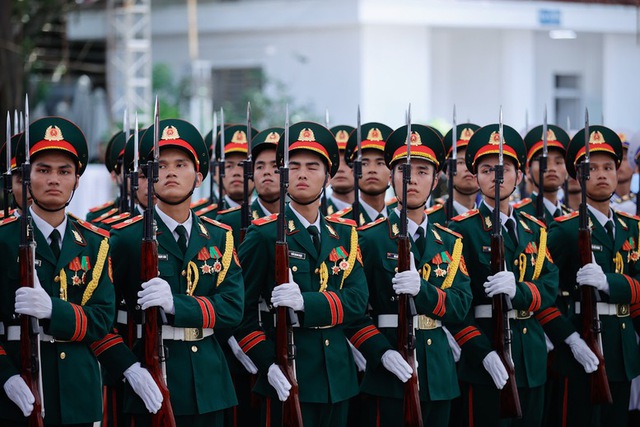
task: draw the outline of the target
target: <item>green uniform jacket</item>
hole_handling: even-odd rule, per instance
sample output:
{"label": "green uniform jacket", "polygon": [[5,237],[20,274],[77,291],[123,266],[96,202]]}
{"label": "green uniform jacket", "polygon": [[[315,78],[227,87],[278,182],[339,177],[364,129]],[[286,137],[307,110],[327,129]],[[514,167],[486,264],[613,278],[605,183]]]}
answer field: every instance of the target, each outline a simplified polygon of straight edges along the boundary
{"label": "green uniform jacket", "polygon": [[[536,217],[537,194],[533,194],[528,198],[526,198],[517,203],[513,205],[513,208],[520,212],[524,212],[532,216]],[[544,222],[550,226],[554,220],[553,213],[548,210],[544,204],[545,221]],[[565,205],[561,203],[561,214],[564,215],[571,213],[571,209],[570,209]]]}
{"label": "green uniform jacket", "polygon": [[[386,350],[397,349],[397,328],[379,328],[379,334],[373,325],[379,314],[398,314],[398,302],[391,281],[394,276],[398,262],[398,234],[401,221],[393,211],[388,219],[381,219],[359,229],[361,251],[369,290],[372,319],[367,317],[350,327],[350,341],[367,357],[367,368],[361,390],[369,394],[397,398],[403,397],[403,383],[383,367],[379,360]],[[427,240],[425,252],[421,257],[413,244],[412,249],[422,279],[421,288],[415,299],[417,313],[446,322],[460,323],[467,315],[472,299],[470,281],[462,254],[462,237],[443,227],[429,222],[426,236]],[[459,395],[459,390],[455,363],[444,330],[440,327],[433,329],[416,331],[416,359],[418,363],[418,373],[420,396],[423,401],[449,400]]]}
{"label": "green uniform jacket", "polygon": [[[638,262],[639,238],[638,234],[640,218],[619,212],[612,214],[615,225],[615,243],[612,243],[605,230],[593,215],[589,212],[592,242],[592,251],[596,261],[606,275],[610,288],[610,295],[600,292],[601,301],[614,304],[640,304],[640,266]],[[578,244],[579,213],[576,212],[556,219],[549,230],[549,248],[556,264],[560,270],[560,282],[564,297],[560,309],[574,323],[574,330],[580,330],[580,316],[575,314],[574,302],[580,301],[580,291],[576,281],[576,274],[580,266]],[[600,316],[601,324],[601,338],[607,374],[610,381],[630,381],[640,373],[640,354],[631,316],[619,317],[612,315]],[[563,374],[584,373],[582,367],[575,362],[568,348],[561,347],[562,351],[558,352],[557,367]],[[636,317],[640,310],[635,310]],[[618,268],[615,267],[618,258]]]}
{"label": "green uniform jacket", "polygon": [[[359,393],[355,365],[342,325],[358,319],[364,314],[367,303],[368,292],[358,248],[356,229],[349,220],[327,220],[321,217],[321,249],[318,257],[308,232],[302,226],[296,215],[287,207],[286,212],[287,240],[289,252],[289,263],[295,281],[300,287],[304,301],[304,311],[297,313],[301,327],[294,328],[294,337],[296,348],[296,369],[300,401],[311,403],[333,403],[343,401]],[[264,322],[264,328],[260,326],[257,307],[260,297],[270,304],[272,291],[275,283],[275,245],[277,233],[277,213],[253,222],[239,251],[246,285],[245,314],[241,327],[234,334],[240,346],[256,364],[260,374],[255,390],[262,394],[277,398],[275,391],[268,383],[266,375],[270,365],[275,362],[275,330]],[[262,313],[263,321],[267,314]]]}
{"label": "green uniform jacket", "polygon": [[[483,285],[492,273],[490,265],[491,257],[491,227],[492,215],[488,207],[483,203],[480,208],[454,218],[450,226],[464,237],[464,255],[470,275],[473,294],[473,305],[466,319],[461,323],[450,328],[462,350],[459,368],[459,375],[462,381],[478,384],[492,385],[493,381],[482,365],[483,358],[492,350],[493,332],[491,318],[475,318],[475,307],[479,305],[491,305],[491,299],[486,295]],[[507,270],[513,271],[516,281],[516,293],[512,303],[514,310],[531,313],[553,305],[556,299],[558,282],[558,270],[551,260],[546,249],[542,250],[542,236],[546,234],[546,227],[535,218],[525,213],[514,212],[519,240],[516,248],[504,232],[504,251]],[[518,387],[538,387],[546,382],[546,347],[543,329],[534,316],[523,320],[512,319],[510,323],[512,332],[511,353],[515,368]],[[534,275],[536,268],[540,269],[539,274]],[[544,257],[542,261],[538,261],[539,255]]]}
{"label": "green uniform jacket", "polygon": [[[366,211],[361,202],[359,205],[359,215],[360,217],[359,224],[363,225],[368,224],[376,220],[378,218],[371,218]],[[352,207],[349,207],[342,210],[338,211],[331,215],[336,218],[341,218],[350,219],[354,220],[353,217]],[[391,213],[393,209],[391,209],[387,206],[385,206],[386,211],[388,216]]]}
{"label": "green uniform jacket", "polygon": [[[167,281],[172,289],[176,315],[167,315],[170,326],[184,328],[232,328],[238,325],[242,317],[243,303],[243,283],[241,271],[233,245],[233,237],[230,228],[212,220],[199,218],[193,214],[193,221],[186,253],[182,253],[171,232],[156,213],[159,276]],[[237,403],[227,364],[216,337],[212,335],[199,341],[164,340],[164,344],[168,350],[166,367],[168,384],[173,410],[176,416],[208,413],[233,406]],[[114,283],[124,297],[129,309],[139,324],[140,311],[137,305],[137,293],[140,289],[141,242],[144,222],[139,216],[136,221],[115,226],[112,235],[112,262]],[[142,401],[129,389],[125,400],[126,412],[147,413]],[[195,287],[192,296],[187,294],[188,281]],[[140,356],[142,349],[139,341],[134,347],[134,351]],[[216,265],[221,270],[216,273]]]}
{"label": "green uniform jacket", "polygon": [[[241,242],[240,237],[240,233],[242,220],[241,215],[242,208],[240,206],[221,211],[219,211],[216,220],[231,227],[233,231],[236,247],[240,245]],[[251,212],[252,220],[255,220],[264,217],[268,215],[259,204],[257,198],[251,204]]]}
{"label": "green uniform jacket", "polygon": [[[90,348],[90,344],[106,335],[115,317],[115,302],[113,286],[108,273],[109,246],[106,232],[100,231],[86,222],[67,215],[68,219],[60,255],[57,263],[45,238],[34,223],[34,234],[36,243],[35,264],[38,277],[42,286],[52,298],[52,318],[39,322],[45,333],[54,337],[56,342],[41,341],[41,361],[45,407],[47,423],[56,424],[89,423],[100,419],[102,412],[102,391],[99,365]],[[0,229],[0,265],[1,319],[6,326],[20,324],[14,312],[15,292],[19,285],[19,274],[18,251],[20,239],[20,222],[18,218],[11,218],[4,221]],[[4,384],[7,379],[18,372],[20,356],[19,341],[5,341],[4,336],[0,341],[0,383]],[[0,396],[0,417],[25,420],[16,405],[2,392]],[[63,299],[61,292],[66,288],[67,296]]]}
{"label": "green uniform jacket", "polygon": [[85,218],[87,222],[95,223],[96,219],[98,221],[118,213],[119,203],[119,197],[114,198],[116,199],[107,202],[101,205],[91,208],[87,214]]}

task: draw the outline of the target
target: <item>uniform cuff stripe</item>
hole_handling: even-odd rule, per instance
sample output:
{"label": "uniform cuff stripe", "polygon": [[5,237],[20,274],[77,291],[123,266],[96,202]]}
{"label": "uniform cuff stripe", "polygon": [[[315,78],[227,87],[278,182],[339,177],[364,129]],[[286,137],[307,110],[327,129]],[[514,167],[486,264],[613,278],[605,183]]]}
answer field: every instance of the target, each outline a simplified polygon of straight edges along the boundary
{"label": "uniform cuff stripe", "polygon": [[454,338],[457,342],[460,347],[470,339],[480,335],[480,331],[474,326],[470,326],[465,328],[456,334],[455,334]]}
{"label": "uniform cuff stripe", "polygon": [[265,333],[260,331],[256,331],[248,335],[244,338],[238,343],[244,353],[247,353],[260,342],[266,341],[266,337]]}
{"label": "uniform cuff stripe", "polygon": [[74,310],[75,318],[75,330],[73,335],[70,341],[81,341],[85,338],[87,330],[87,319],[86,315],[81,307],[75,304],[70,304]]}
{"label": "uniform cuff stripe", "polygon": [[201,296],[195,298],[200,306],[203,316],[203,328],[214,328],[215,323],[216,319],[215,312],[213,305],[209,298]]}
{"label": "uniform cuff stripe", "polygon": [[103,353],[110,348],[121,343],[124,343],[122,338],[118,335],[112,334],[108,334],[105,338],[92,344],[91,343],[91,348],[97,358],[99,356]]}
{"label": "uniform cuff stripe", "polygon": [[433,312],[434,315],[439,317],[443,317],[446,312],[446,298],[447,294],[442,289],[436,288],[438,296],[438,302]]}
{"label": "uniform cuff stripe", "polygon": [[541,297],[539,291],[537,287],[534,283],[530,282],[524,282],[528,287],[531,293],[532,299],[531,303],[528,309],[528,311],[533,312],[537,311],[540,307],[541,305]]}
{"label": "uniform cuff stripe", "polygon": [[370,325],[361,329],[355,334],[351,337],[350,342],[357,348],[369,338],[375,335],[380,333],[378,329],[374,325]]}

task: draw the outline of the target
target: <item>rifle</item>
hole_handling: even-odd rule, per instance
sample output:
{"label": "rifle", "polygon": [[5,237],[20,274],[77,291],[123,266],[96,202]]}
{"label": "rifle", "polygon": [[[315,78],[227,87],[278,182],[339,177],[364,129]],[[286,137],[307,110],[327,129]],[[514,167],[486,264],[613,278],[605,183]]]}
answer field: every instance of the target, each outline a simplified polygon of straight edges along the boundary
{"label": "rifle", "polygon": [[[139,188],[138,176],[139,172],[139,129],[138,116],[136,111],[134,127],[134,155],[133,153],[134,161],[133,170],[130,174],[130,179],[131,195],[129,200],[130,204],[129,210],[132,217],[135,216],[135,206],[136,202],[137,192]],[[123,165],[123,172],[126,177],[126,171],[129,165]],[[129,139],[129,134],[126,140],[127,142]],[[127,132],[128,135],[128,129]]]}
{"label": "rifle", "polygon": [[544,175],[547,169],[548,149],[548,136],[547,113],[547,109],[545,104],[543,127],[543,145],[542,154],[539,158],[539,168],[538,191],[538,195],[536,201],[536,216],[541,222],[546,223],[545,207],[543,202],[544,198]]}
{"label": "rifle", "polygon": [[[28,418],[28,427],[43,427],[44,409],[40,352],[39,322],[37,318],[26,315],[20,315],[20,374],[35,398],[33,410]],[[20,235],[19,256],[20,286],[33,288],[35,279],[35,252],[36,246],[27,201],[30,184],[30,150],[29,131],[28,124],[24,131],[25,160],[22,166],[22,206],[20,218]],[[25,99],[25,123],[29,124],[29,106],[28,95]]]}
{"label": "rifle", "polygon": [[[612,399],[605,367],[605,361],[602,353],[600,339],[600,321],[598,316],[596,303],[599,298],[596,288],[590,286],[580,286],[581,306],[581,334],[586,343],[599,360],[597,370],[589,374],[590,398],[592,404],[612,403]],[[581,187],[581,203],[579,209],[578,247],[580,254],[580,266],[593,262],[591,238],[587,205],[586,181],[590,179],[590,172],[589,121],[588,110],[585,110],[585,158],[583,162],[577,165]]]}
{"label": "rifle", "polygon": [[[303,425],[299,396],[299,392],[296,377],[295,362],[296,350],[294,341],[293,324],[297,323],[297,315],[293,309],[281,306],[277,308],[276,317],[276,363],[282,371],[291,385],[290,394],[287,400],[283,402],[282,414],[283,426],[288,427],[298,427]],[[287,104],[284,132],[283,146],[284,164],[279,168],[280,180],[280,187],[279,212],[277,222],[277,239],[275,247],[275,274],[276,286],[289,282],[289,258],[288,245],[286,241],[285,199],[287,194],[289,181],[289,115]]]}
{"label": "rifle", "polygon": [[217,141],[217,113],[214,111],[213,118],[212,143],[211,148],[213,154],[210,158],[210,170],[209,193],[209,203],[213,204],[215,199],[214,184],[214,177],[216,172],[216,168],[217,164],[215,154],[215,149]]}
{"label": "rifle", "polygon": [[[8,217],[10,213],[10,197],[12,190],[11,161],[11,124],[10,113],[11,112],[7,111],[6,126],[6,141],[5,145],[6,153],[6,170],[3,176],[3,187],[4,209],[4,218]],[[15,128],[18,128],[18,123],[14,123]]]}
{"label": "rifle", "polygon": [[244,237],[252,219],[250,203],[249,184],[249,180],[253,180],[253,164],[251,150],[252,129],[251,124],[251,110],[250,101],[247,104],[247,122],[246,120],[248,148],[247,158],[243,163],[243,202],[241,206],[241,217],[240,244],[244,239]]}
{"label": "rifle", "polygon": [[[320,202],[320,211],[323,216],[326,216],[328,213],[327,197],[326,192],[326,182],[323,188],[321,197]],[[329,128],[330,124],[329,115],[329,111],[327,107],[325,110],[325,126],[328,130]]]}
{"label": "rifle", "polygon": [[[225,176],[225,130],[224,111],[222,107],[220,110],[221,121],[220,130],[220,139],[218,142],[220,149],[218,165],[218,178],[219,176],[218,187],[219,194],[218,201],[218,211],[225,209],[225,201],[223,197],[224,190],[223,179]],[[215,133],[216,129],[214,128],[213,132]]]}
{"label": "rifle", "polygon": [[[497,353],[506,369],[508,376],[507,382],[500,392],[500,418],[522,418],[522,413],[515,375],[515,371],[510,352],[511,338],[511,333],[508,315],[508,311],[512,309],[512,303],[505,293],[492,296],[492,309],[493,347]],[[504,244],[500,214],[500,186],[503,182],[504,175],[503,138],[503,129],[502,108],[500,108],[499,135],[499,162],[493,169],[495,174],[494,182],[495,192],[495,202],[492,214],[491,252],[491,265],[492,275],[505,270]]]}
{"label": "rifle", "polygon": [[[398,351],[413,370],[411,377],[404,385],[403,394],[403,426],[423,426],[419,394],[417,373],[415,366],[415,357],[416,341],[413,320],[417,313],[413,297],[407,294],[399,294],[398,299],[398,329],[397,333],[398,343]],[[411,246],[408,230],[407,203],[407,189],[411,179],[411,106],[409,105],[407,116],[407,161],[402,167],[402,203],[400,213],[400,231],[398,237],[398,272],[410,270]]]}
{"label": "rifle", "polygon": [[354,201],[352,204],[352,210],[353,220],[356,222],[357,226],[361,226],[360,219],[359,189],[359,181],[362,177],[362,154],[361,121],[360,108],[358,105],[357,116],[356,138],[357,144],[357,154],[352,166],[354,177]]}
{"label": "rifle", "polygon": [[[175,427],[176,425],[170,399],[170,395],[166,383],[165,349],[163,345],[161,324],[167,324],[166,316],[161,307],[149,307],[144,312],[144,319],[142,333],[144,356],[144,365],[148,370],[159,388],[163,396],[162,406],[156,414],[151,414],[151,423],[153,427]],[[154,145],[152,158],[147,159],[146,172],[148,189],[147,196],[147,206],[143,214],[144,222],[143,235],[141,251],[141,281],[144,282],[158,276],[158,250],[155,232],[156,226],[154,219],[154,205],[153,201],[154,185],[158,180],[159,172],[159,104],[156,96],[154,119]],[[136,154],[138,147],[133,147]]]}
{"label": "rifle", "polygon": [[454,178],[457,173],[457,133],[456,112],[456,108],[454,104],[453,111],[452,142],[452,154],[447,161],[448,163],[447,169],[448,179],[448,196],[445,207],[446,221],[448,225],[454,215]]}
{"label": "rifle", "polygon": [[[124,165],[123,157],[116,161],[120,165],[120,169],[122,176],[120,187],[119,213],[123,213],[128,211],[132,212],[131,207],[135,205],[129,203],[128,197],[127,174],[126,168]],[[129,121],[127,109],[125,109],[123,119],[123,131],[125,135],[125,145],[129,138],[130,134]],[[133,192],[131,198],[135,198]]]}

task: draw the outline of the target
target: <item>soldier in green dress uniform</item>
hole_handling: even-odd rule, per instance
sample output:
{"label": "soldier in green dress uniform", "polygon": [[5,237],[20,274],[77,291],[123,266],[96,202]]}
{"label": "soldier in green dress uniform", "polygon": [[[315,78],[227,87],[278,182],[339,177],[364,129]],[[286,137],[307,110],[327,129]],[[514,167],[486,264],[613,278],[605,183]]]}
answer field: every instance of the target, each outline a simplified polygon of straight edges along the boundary
{"label": "soldier in green dress uniform", "polygon": [[[616,187],[617,181],[616,171],[622,159],[622,145],[617,134],[604,126],[590,126],[588,139],[590,148],[590,179],[585,183],[594,262],[580,266],[578,243],[579,216],[577,212],[557,218],[549,230],[549,249],[560,271],[560,284],[563,294],[568,294],[565,307],[561,307],[573,324],[558,332],[556,340],[564,338],[580,327],[580,286],[587,285],[595,287],[599,298],[597,306],[600,321],[602,349],[609,383],[613,399],[613,404],[594,405],[590,404],[588,375],[566,347],[557,348],[555,369],[563,378],[560,391],[554,400],[560,404],[554,415],[554,425],[595,425],[599,426],[626,425],[631,380],[640,374],[639,348],[629,305],[640,303],[640,267],[637,262],[640,257],[638,253],[640,218],[611,209],[610,198]],[[585,129],[574,135],[567,150],[566,164],[569,175],[575,178],[577,165],[585,159]]]}
{"label": "soldier in green dress uniform", "polygon": [[[411,179],[407,193],[408,229],[412,240],[411,247],[414,262],[410,271],[397,273],[398,257],[398,235],[400,228],[400,216],[402,177],[400,166],[407,161],[407,125],[393,132],[386,142],[384,153],[385,162],[392,171],[392,184],[399,198],[399,206],[386,217],[359,228],[361,250],[370,296],[371,316],[352,324],[350,330],[350,342],[366,356],[368,366],[360,390],[369,397],[365,402],[364,425],[394,426],[403,418],[403,382],[409,378],[411,369],[397,352],[393,351],[397,342],[398,309],[397,296],[404,293],[414,296],[418,315],[414,321],[416,332],[416,356],[423,423],[430,426],[448,426],[450,403],[460,392],[458,385],[455,363],[442,322],[461,322],[467,314],[472,298],[469,279],[462,254],[462,237],[443,226],[431,222],[424,211],[427,199],[437,184],[437,176],[445,158],[443,145],[438,135],[426,126],[413,125],[411,135]],[[407,374],[402,365],[409,369]]]}
{"label": "soldier in green dress uniform", "polygon": [[[29,189],[33,202],[29,210],[36,244],[35,256],[36,284],[34,288],[20,287],[18,249],[21,236],[19,219],[15,217],[4,219],[0,228],[0,291],[2,295],[0,309],[2,329],[0,336],[0,379],[4,392],[0,394],[0,426],[27,426],[26,418],[33,409],[33,396],[19,374],[20,358],[20,341],[19,313],[39,318],[43,398],[45,413],[45,425],[67,425],[90,426],[102,416],[102,387],[98,363],[91,351],[90,344],[106,335],[114,319],[115,309],[113,286],[108,274],[108,258],[109,252],[108,233],[66,213],[65,208],[73,196],[87,162],[87,143],[82,131],[70,121],[57,117],[45,117],[29,125],[31,165],[31,185]],[[17,151],[24,161],[24,139]]]}
{"label": "soldier in green dress uniform", "polygon": [[[143,224],[140,217],[113,227],[112,242],[112,267],[114,283],[124,296],[129,310],[139,324],[142,311],[151,306],[162,307],[167,315],[168,324],[162,327],[163,340],[167,350],[166,373],[171,402],[178,426],[198,426],[221,425],[223,421],[223,410],[237,404],[228,367],[224,356],[213,330],[236,327],[242,318],[243,300],[243,284],[241,270],[235,253],[231,228],[212,220],[197,217],[190,209],[191,196],[208,172],[209,160],[208,151],[201,136],[192,124],[176,118],[159,121],[158,133],[160,138],[159,179],[154,187],[157,200],[154,213],[157,230],[159,276],[141,284],[140,278],[141,260],[140,246]],[[149,418],[141,401],[131,393],[125,393],[125,411],[134,414],[136,425],[147,425]],[[145,164],[153,149],[153,125],[142,137],[140,151],[141,164]],[[136,354],[141,355],[141,342],[137,341],[133,349]]]}
{"label": "soldier in green dress uniform", "polygon": [[330,130],[335,137],[340,155],[340,163],[334,176],[328,181],[331,188],[331,195],[326,199],[327,210],[326,214],[331,215],[346,208],[350,207],[353,202],[354,194],[354,180],[353,173],[349,165],[343,160],[348,141],[351,134],[355,128],[348,125],[339,125],[331,128]]}
{"label": "soldier in green dress uniform", "polygon": [[[562,128],[554,125],[548,125],[547,134],[547,145],[548,149],[547,164],[547,169],[544,175],[544,198],[543,202],[544,210],[544,223],[550,225],[554,218],[570,213],[572,211],[559,201],[558,194],[567,178],[565,162],[565,156],[570,137]],[[531,183],[533,190],[532,195],[513,205],[515,209],[536,216],[536,211],[539,183],[539,162],[543,149],[543,125],[532,128],[525,136],[524,141],[527,150],[526,159],[525,178]]]}
{"label": "soldier in green dress uniform", "polygon": [[633,165],[629,162],[628,155],[630,143],[627,137],[628,132],[617,132],[622,144],[623,156],[617,173],[618,181],[615,192],[611,199],[611,207],[618,212],[622,211],[634,215],[636,214],[636,194],[631,191],[631,182],[634,174],[635,166],[635,159]]}
{"label": "soldier in green dress uniform", "polygon": [[[361,317],[365,311],[368,293],[358,247],[357,233],[352,221],[341,219],[326,219],[319,213],[318,200],[329,177],[334,175],[338,167],[339,155],[335,139],[329,130],[318,124],[310,122],[301,122],[291,126],[289,130],[290,162],[290,182],[288,192],[291,201],[283,214],[286,218],[291,282],[274,287],[275,246],[277,214],[255,220],[249,230],[239,252],[246,284],[245,315],[241,326],[234,334],[241,348],[255,363],[259,371],[259,377],[254,390],[267,398],[265,408],[265,422],[277,423],[280,416],[280,406],[273,403],[286,400],[289,395],[290,385],[275,362],[275,329],[263,311],[261,321],[256,308],[261,297],[270,308],[281,306],[289,307],[297,311],[299,324],[294,327],[296,354],[295,364],[304,426],[345,426],[347,421],[348,400],[358,394],[356,369],[350,348],[345,337],[343,325]],[[282,160],[282,138],[278,146],[278,162]]]}
{"label": "soldier in green dress uniform", "polygon": [[[470,275],[473,294],[473,306],[464,322],[450,328],[462,350],[458,373],[463,385],[464,415],[468,424],[485,426],[508,425],[540,426],[542,419],[547,352],[543,329],[532,313],[554,304],[558,285],[558,272],[547,253],[545,225],[531,215],[513,210],[509,204],[509,198],[522,178],[525,156],[525,147],[521,137],[513,128],[504,125],[504,175],[499,201],[495,200],[494,167],[498,164],[499,138],[499,124],[483,126],[474,133],[468,144],[465,158],[467,167],[477,178],[483,198],[480,208],[454,218],[450,226],[464,237],[464,254]],[[491,298],[498,294],[507,294],[514,309],[508,312],[512,334],[511,352],[522,411],[522,420],[500,420],[499,391],[507,382],[507,371],[491,344],[493,339]],[[504,237],[505,270],[494,274],[490,267],[491,253],[492,211],[498,205]]]}

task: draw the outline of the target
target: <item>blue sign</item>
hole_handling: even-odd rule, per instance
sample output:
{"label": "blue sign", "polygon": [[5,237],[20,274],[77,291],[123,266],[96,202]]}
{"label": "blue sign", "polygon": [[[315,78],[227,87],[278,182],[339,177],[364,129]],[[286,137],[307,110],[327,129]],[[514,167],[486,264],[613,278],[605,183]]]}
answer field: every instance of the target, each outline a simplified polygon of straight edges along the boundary
{"label": "blue sign", "polygon": [[540,9],[538,13],[538,20],[540,25],[547,26],[561,26],[561,11],[558,9]]}

